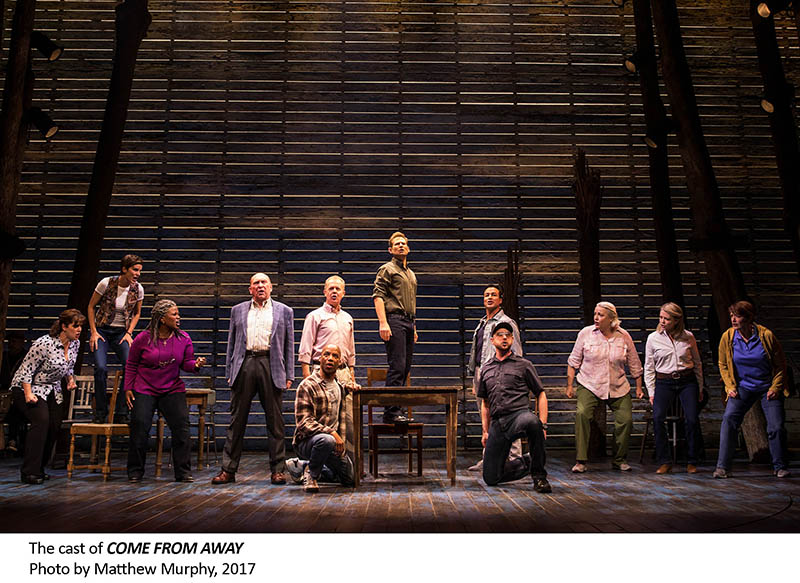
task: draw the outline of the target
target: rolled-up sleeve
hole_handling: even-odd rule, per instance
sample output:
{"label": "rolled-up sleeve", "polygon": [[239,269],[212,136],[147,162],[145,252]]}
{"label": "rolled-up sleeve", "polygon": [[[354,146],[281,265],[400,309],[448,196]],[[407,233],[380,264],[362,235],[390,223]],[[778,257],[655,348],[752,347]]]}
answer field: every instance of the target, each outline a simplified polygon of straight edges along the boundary
{"label": "rolled-up sleeve", "polygon": [[581,367],[583,359],[583,348],[585,341],[587,328],[585,328],[579,332],[576,341],[568,358],[568,365],[575,369],[579,369]]}
{"label": "rolled-up sleeve", "polygon": [[21,387],[23,383],[32,384],[34,375],[47,357],[47,352],[45,343],[46,337],[42,337],[35,341],[21,363],[12,381],[12,386]]}
{"label": "rolled-up sleeve", "polygon": [[626,330],[625,335],[625,343],[627,347],[627,363],[631,376],[635,378],[641,377],[643,374],[643,369],[640,358],[632,338]]}
{"label": "rolled-up sleeve", "polygon": [[655,368],[653,340],[652,341],[653,336],[651,334],[647,339],[645,352],[644,375],[645,386],[650,397],[654,396],[656,373]]}
{"label": "rolled-up sleeve", "polygon": [[389,289],[391,281],[387,274],[387,268],[383,265],[377,272],[374,284],[372,298],[379,298],[386,300],[390,295]]}

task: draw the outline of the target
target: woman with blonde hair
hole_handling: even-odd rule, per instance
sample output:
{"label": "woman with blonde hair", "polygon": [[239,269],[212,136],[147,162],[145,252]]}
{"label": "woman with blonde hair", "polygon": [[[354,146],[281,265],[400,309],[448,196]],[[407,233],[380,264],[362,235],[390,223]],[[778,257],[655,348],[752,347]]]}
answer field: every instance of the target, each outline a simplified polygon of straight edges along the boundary
{"label": "woman with blonde hair", "polygon": [[684,414],[685,435],[688,447],[687,473],[696,473],[699,450],[698,435],[700,402],[702,398],[703,377],[701,360],[696,340],[693,334],[685,329],[683,310],[676,303],[668,302],[660,307],[659,323],[655,331],[647,337],[644,371],[645,383],[653,409],[654,429],[656,448],[657,474],[669,473],[672,468],[668,451],[665,421],[669,408],[676,399],[680,399]]}
{"label": "woman with blonde hair", "polygon": [[594,324],[586,327],[580,331],[568,360],[566,393],[569,398],[575,397],[574,381],[577,377],[577,406],[575,426],[576,442],[576,462],[571,471],[582,474],[587,468],[590,422],[598,405],[605,404],[614,412],[614,452],[612,468],[622,471],[630,471],[631,467],[626,461],[629,440],[632,428],[632,401],[630,393],[630,384],[625,373],[626,366],[635,380],[637,398],[642,398],[642,365],[630,334],[622,328],[615,306],[609,302],[602,301],[597,304],[594,311]]}

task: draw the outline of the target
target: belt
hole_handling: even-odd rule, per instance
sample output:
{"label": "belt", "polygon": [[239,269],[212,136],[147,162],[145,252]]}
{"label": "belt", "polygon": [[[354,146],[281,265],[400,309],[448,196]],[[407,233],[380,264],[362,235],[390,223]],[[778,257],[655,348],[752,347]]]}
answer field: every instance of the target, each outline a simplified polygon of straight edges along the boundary
{"label": "belt", "polygon": [[249,357],[268,357],[269,355],[269,350],[262,350],[258,351],[254,350],[246,350],[245,355]]}
{"label": "belt", "polygon": [[387,312],[388,315],[398,315],[413,322],[415,320],[415,316],[403,310],[395,310]]}
{"label": "belt", "polygon": [[678,372],[666,373],[656,372],[656,379],[663,380],[683,380],[695,377],[695,373],[693,369],[688,369]]}

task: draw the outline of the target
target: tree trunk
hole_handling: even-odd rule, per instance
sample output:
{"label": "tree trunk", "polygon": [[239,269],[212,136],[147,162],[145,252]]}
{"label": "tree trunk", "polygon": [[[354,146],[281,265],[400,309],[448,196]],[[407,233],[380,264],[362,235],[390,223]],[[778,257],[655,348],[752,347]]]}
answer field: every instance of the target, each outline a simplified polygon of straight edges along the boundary
{"label": "tree trunk", "polygon": [[[26,97],[32,90],[29,70],[30,40],[35,14],[35,0],[18,0],[15,7],[0,117],[0,233],[9,240],[16,236],[16,212],[20,179],[20,171],[25,142],[26,124],[24,120]],[[10,292],[13,257],[4,252],[0,258],[0,348],[4,343]],[[2,351],[0,351],[0,365],[2,362]]]}
{"label": "tree trunk", "polygon": [[[734,252],[729,230],[725,222],[718,186],[703,133],[691,76],[683,45],[679,19],[675,0],[652,0],[654,22],[661,51],[662,73],[669,96],[676,125],[680,152],[686,176],[694,225],[692,240],[694,246],[704,261],[712,293],[714,308],[720,323],[729,322],[728,307],[734,302],[746,297],[742,274]],[[752,431],[753,424],[748,422],[742,425],[748,448],[761,449],[766,443],[765,427]],[[753,416],[752,410],[748,415]]]}
{"label": "tree trunk", "polygon": [[106,106],[97,148],[79,236],[67,307],[85,310],[97,281],[106,220],[108,215],[128,110],[138,50],[152,19],[145,0],[126,0],[116,7],[116,39],[113,66]]}
{"label": "tree trunk", "polygon": [[763,80],[765,97],[773,106],[773,112],[768,115],[775,150],[777,166],[784,202],[784,214],[785,228],[790,240],[798,269],[800,273],[800,150],[798,146],[797,129],[792,109],[793,88],[788,84],[785,76],[775,30],[773,17],[763,18],[757,13],[758,0],[750,0],[750,16],[756,44],[759,67]]}
{"label": "tree trunk", "polygon": [[[584,151],[578,148],[575,158],[575,181],[572,188],[576,198],[577,234],[580,278],[581,282],[584,324],[589,325],[593,323],[594,308],[601,299],[601,289],[599,247],[599,218],[602,199],[602,191],[599,172],[589,168]],[[594,459],[606,456],[606,429],[607,419],[605,406],[597,406],[590,425],[589,458]]]}
{"label": "tree trunk", "polygon": [[674,224],[669,183],[669,169],[667,143],[668,125],[666,110],[660,96],[650,0],[634,0],[633,4],[638,56],[640,61],[638,68],[647,136],[657,147],[648,147],[650,186],[653,208],[654,227],[661,282],[663,302],[674,302],[685,308],[685,304]]}

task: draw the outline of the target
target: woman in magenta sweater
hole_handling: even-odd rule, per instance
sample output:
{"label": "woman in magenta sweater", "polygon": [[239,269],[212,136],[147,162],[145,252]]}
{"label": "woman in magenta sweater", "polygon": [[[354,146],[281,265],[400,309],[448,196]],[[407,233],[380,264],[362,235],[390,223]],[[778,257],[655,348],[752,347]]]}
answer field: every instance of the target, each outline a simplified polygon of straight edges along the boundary
{"label": "woman in magenta sweater", "polygon": [[185,385],[180,376],[180,371],[193,372],[200,369],[205,363],[204,357],[194,358],[192,342],[188,335],[180,330],[180,316],[175,302],[165,299],[157,302],[153,307],[149,327],[135,338],[132,344],[126,365],[125,384],[125,395],[128,406],[131,410],[130,439],[127,469],[130,482],[140,482],[143,476],[150,429],[156,408],[162,413],[171,431],[173,464],[176,482],[194,482],[190,469],[189,415],[185,392]]}

